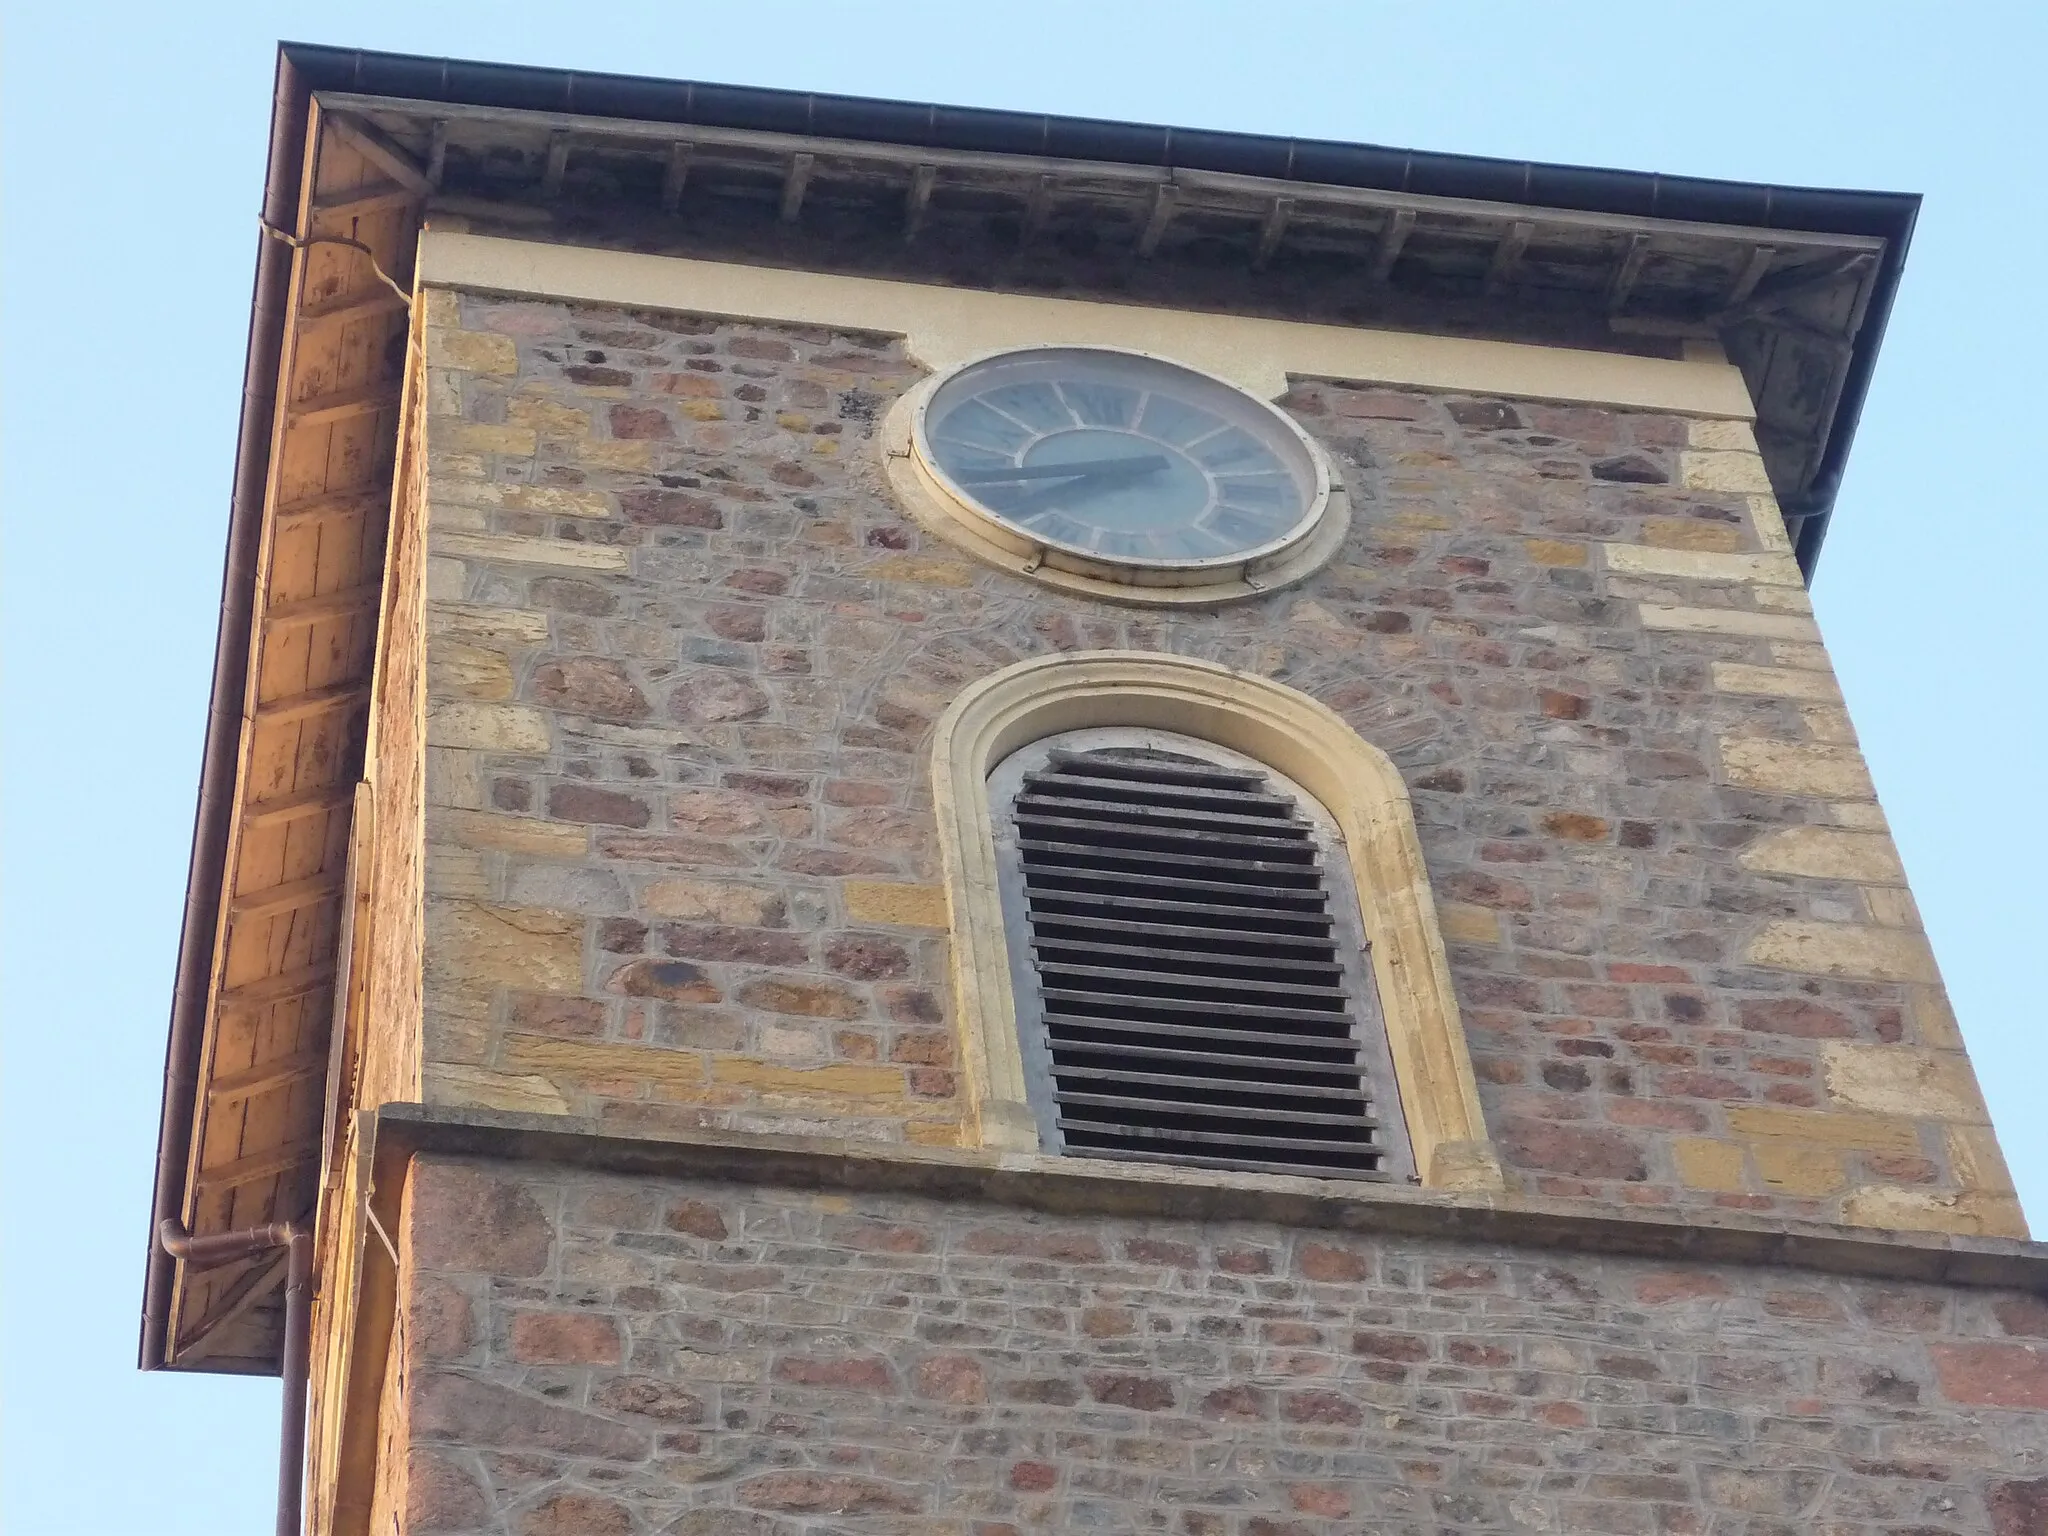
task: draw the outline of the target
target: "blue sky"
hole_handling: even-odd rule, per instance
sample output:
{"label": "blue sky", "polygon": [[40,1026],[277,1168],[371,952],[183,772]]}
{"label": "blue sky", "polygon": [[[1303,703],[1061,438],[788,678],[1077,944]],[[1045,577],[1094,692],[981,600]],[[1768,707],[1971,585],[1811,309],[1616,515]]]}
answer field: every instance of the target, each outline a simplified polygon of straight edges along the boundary
{"label": "blue sky", "polygon": [[2048,1231],[2048,1056],[2039,1023],[2048,883],[2044,705],[2043,320],[2038,263],[2048,238],[2037,160],[2047,136],[2048,7],[2024,5],[1347,3],[776,4],[307,3],[10,4],[0,69],[4,474],[4,926],[0,926],[0,1391],[0,1526],[14,1536],[207,1536],[267,1529],[275,1473],[275,1383],[140,1376],[133,1365],[165,1027],[212,650],[275,43],[280,35],[351,46],[1134,119],[1741,179],[1917,191],[1928,198],[1814,595],[1851,707],[2034,1223]]}

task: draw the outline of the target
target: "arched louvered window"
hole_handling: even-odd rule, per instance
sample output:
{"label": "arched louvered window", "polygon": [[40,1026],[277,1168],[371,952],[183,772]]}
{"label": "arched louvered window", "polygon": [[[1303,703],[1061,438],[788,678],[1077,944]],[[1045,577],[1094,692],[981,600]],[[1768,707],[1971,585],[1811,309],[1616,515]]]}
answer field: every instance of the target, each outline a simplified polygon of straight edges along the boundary
{"label": "arched louvered window", "polygon": [[1044,739],[1012,754],[990,776],[993,824],[1026,1082],[1043,1149],[1076,1155],[1332,1177],[1409,1180],[1413,1166],[1361,929],[1360,908],[1333,821],[1314,799],[1270,768],[1209,743],[1151,730],[1092,729]]}

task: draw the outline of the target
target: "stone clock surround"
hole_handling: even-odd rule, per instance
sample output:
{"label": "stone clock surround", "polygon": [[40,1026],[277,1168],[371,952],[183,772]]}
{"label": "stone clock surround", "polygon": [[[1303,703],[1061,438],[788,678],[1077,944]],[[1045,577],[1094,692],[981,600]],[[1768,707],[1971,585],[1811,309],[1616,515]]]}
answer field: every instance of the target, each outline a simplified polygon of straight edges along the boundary
{"label": "stone clock surround", "polygon": [[549,298],[667,307],[698,313],[902,335],[909,354],[932,374],[894,403],[883,424],[880,447],[892,492],[925,529],[979,562],[1081,597],[1145,607],[1200,609],[1296,584],[1331,560],[1343,545],[1352,513],[1352,492],[1311,437],[1303,436],[1318,469],[1320,512],[1303,537],[1241,573],[1169,582],[1094,574],[1067,561],[1048,561],[1022,537],[967,511],[922,462],[914,443],[916,423],[935,390],[962,367],[1003,353],[1060,345],[1112,348],[1161,357],[1235,385],[1263,402],[1278,400],[1296,376],[1352,379],[1579,403],[1665,409],[1747,423],[1755,414],[1740,373],[1709,346],[1706,355],[1681,360],[929,286],[905,282],[590,249],[430,230],[421,238],[420,281]]}

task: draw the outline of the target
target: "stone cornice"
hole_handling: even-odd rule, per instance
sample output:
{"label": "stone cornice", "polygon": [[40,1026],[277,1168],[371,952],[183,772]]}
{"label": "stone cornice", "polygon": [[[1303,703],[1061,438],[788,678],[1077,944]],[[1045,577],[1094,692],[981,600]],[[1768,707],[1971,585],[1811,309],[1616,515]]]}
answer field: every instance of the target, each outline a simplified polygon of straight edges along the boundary
{"label": "stone cornice", "polygon": [[1786,1268],[1843,1276],[2048,1293],[2048,1244],[2006,1239],[1944,1236],[1760,1219],[1742,1214],[1593,1214],[1573,1205],[1507,1194],[1437,1193],[1374,1184],[1152,1167],[1015,1153],[939,1150],[830,1139],[729,1133],[655,1136],[626,1133],[578,1118],[389,1103],[376,1113],[372,1137],[380,1203],[396,1195],[411,1157],[422,1154],[553,1164],[596,1172],[746,1183],[841,1192],[881,1192],[1002,1205],[1051,1213],[1204,1222],[1259,1221],[1304,1228],[1374,1233],[1671,1262]]}

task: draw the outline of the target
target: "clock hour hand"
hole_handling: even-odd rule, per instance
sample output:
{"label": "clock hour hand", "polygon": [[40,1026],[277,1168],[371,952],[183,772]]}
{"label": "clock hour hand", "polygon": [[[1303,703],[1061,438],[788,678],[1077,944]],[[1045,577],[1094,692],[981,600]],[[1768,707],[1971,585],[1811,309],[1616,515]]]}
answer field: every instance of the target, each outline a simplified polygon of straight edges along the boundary
{"label": "clock hour hand", "polygon": [[[1100,468],[1031,488],[990,485],[987,489],[989,506],[1011,519],[1023,519],[1048,510],[1068,508],[1092,494],[1119,488],[1132,483],[1151,470],[1143,459],[1116,461],[1116,468]],[[1134,471],[1125,471],[1121,466],[1126,463],[1142,466]],[[1163,467],[1166,460],[1160,459],[1157,466]]]}
{"label": "clock hour hand", "polygon": [[1117,477],[1147,473],[1167,466],[1167,459],[1162,455],[1124,456],[1051,464],[953,471],[954,479],[964,485],[989,485],[1027,480]]}

